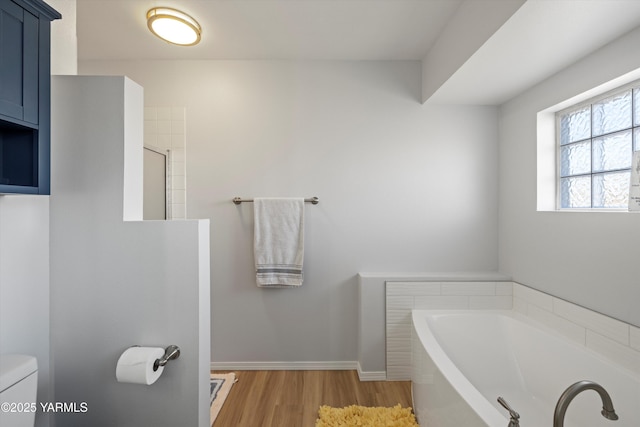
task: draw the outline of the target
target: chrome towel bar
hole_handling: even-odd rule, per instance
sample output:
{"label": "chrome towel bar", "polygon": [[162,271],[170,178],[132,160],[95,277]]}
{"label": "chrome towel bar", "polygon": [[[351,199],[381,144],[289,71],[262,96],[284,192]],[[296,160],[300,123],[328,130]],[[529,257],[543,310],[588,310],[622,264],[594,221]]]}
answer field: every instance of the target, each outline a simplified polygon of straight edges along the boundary
{"label": "chrome towel bar", "polygon": [[[235,197],[232,201],[237,205],[238,205],[244,202],[252,202],[255,200],[251,199],[243,199],[239,197]],[[311,198],[305,198],[304,201],[308,203],[311,203],[315,205],[319,203],[319,198],[317,197],[313,197]]]}

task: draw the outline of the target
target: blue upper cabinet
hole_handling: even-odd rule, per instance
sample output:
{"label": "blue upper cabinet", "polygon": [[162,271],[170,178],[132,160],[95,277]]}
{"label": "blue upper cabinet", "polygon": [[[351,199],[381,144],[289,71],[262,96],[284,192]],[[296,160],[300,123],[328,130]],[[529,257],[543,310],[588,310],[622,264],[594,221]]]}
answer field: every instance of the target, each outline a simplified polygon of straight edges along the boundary
{"label": "blue upper cabinet", "polygon": [[0,113],[10,118],[37,124],[38,118],[38,18],[12,1],[4,0],[0,7]]}
{"label": "blue upper cabinet", "polygon": [[50,22],[54,19],[60,19],[61,15],[41,0],[0,0],[0,193],[50,194]]}

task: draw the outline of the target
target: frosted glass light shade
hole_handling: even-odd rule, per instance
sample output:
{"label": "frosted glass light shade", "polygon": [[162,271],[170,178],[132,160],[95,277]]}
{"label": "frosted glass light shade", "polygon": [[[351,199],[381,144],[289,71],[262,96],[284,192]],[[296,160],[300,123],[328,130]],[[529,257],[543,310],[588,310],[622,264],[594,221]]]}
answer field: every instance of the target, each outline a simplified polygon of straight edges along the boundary
{"label": "frosted glass light shade", "polygon": [[197,44],[201,38],[201,28],[197,21],[188,15],[175,9],[163,7],[151,8],[147,13],[147,22],[149,30],[160,38],[171,43],[184,46],[189,46]]}

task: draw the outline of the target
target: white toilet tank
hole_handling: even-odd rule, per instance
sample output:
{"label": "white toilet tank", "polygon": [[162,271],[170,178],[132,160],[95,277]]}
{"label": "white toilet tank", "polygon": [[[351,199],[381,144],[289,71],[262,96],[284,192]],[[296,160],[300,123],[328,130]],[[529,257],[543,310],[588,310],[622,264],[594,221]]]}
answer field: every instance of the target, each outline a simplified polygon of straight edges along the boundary
{"label": "white toilet tank", "polygon": [[35,357],[16,354],[1,354],[0,359],[0,403],[2,407],[0,411],[0,426],[23,427],[33,427],[37,408],[37,361]]}

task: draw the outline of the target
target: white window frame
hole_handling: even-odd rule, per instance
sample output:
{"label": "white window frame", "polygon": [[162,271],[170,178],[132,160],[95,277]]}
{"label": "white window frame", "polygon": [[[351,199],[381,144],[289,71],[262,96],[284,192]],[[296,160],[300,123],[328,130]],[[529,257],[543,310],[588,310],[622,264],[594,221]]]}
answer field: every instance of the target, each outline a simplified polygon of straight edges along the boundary
{"label": "white window frame", "polygon": [[590,209],[558,209],[558,187],[559,171],[557,165],[558,150],[556,140],[556,113],[560,111],[601,96],[605,97],[627,85],[633,85],[636,81],[640,81],[640,67],[629,72],[602,83],[589,89],[585,89],[581,92],[567,93],[564,101],[559,101],[539,111],[536,116],[536,163],[534,167],[536,172],[535,182],[536,188],[536,211],[561,213],[567,215],[577,214],[582,215],[591,213],[595,214],[602,213],[620,214],[639,213],[622,209],[606,209],[602,208]]}
{"label": "white window frame", "polygon": [[[622,85],[580,102],[571,105],[556,112],[554,116],[555,126],[555,190],[556,196],[555,209],[559,211],[594,211],[598,212],[607,211],[627,211],[628,207],[590,207],[568,208],[562,207],[561,183],[563,178],[561,174],[561,120],[562,116],[569,112],[578,110],[585,107],[590,106],[618,94],[631,90],[631,127],[617,130],[614,132],[621,132],[630,129],[632,138],[630,155],[631,157],[636,146],[640,146],[640,141],[635,141],[635,129],[640,127],[640,124],[634,125],[635,98],[633,95],[633,89],[640,90],[640,79],[635,81]],[[593,176],[603,172],[593,172],[593,159],[589,172],[584,174],[584,176],[591,175],[591,204],[593,204]],[[591,136],[581,141],[591,141],[592,145],[594,139],[603,135],[593,136],[593,110],[590,113],[591,127]],[[629,168],[617,170],[616,172],[631,171],[631,165]]]}

